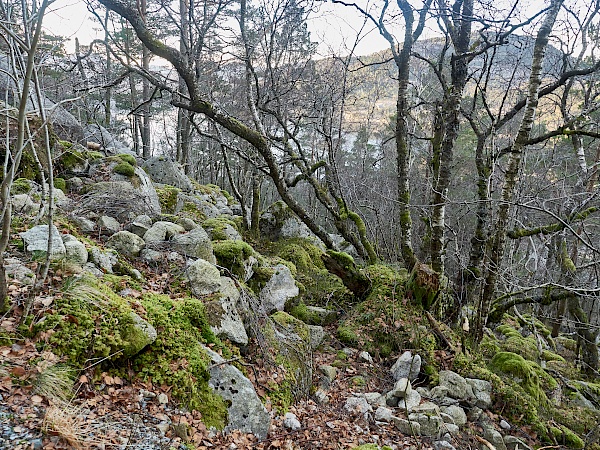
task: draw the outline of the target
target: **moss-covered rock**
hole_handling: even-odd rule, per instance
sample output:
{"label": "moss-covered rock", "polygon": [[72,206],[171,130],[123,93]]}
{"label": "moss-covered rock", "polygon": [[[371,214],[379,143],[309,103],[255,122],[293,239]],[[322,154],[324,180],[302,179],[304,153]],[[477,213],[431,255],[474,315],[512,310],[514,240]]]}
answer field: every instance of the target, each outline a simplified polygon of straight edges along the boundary
{"label": "moss-covered rock", "polygon": [[11,195],[27,194],[31,192],[32,188],[32,181],[24,178],[19,178],[15,180],[14,179],[11,189]]}
{"label": "moss-covered rock", "polygon": [[213,251],[217,260],[217,264],[225,268],[241,280],[247,280],[253,264],[249,260],[255,253],[251,246],[243,241],[224,240],[213,242]]}
{"label": "moss-covered rock", "polygon": [[202,227],[208,232],[212,240],[241,240],[238,227],[235,221],[226,216],[219,216],[219,217],[207,219],[202,223]]}
{"label": "moss-covered rock", "polygon": [[168,185],[164,185],[160,187],[156,187],[156,189],[161,207],[162,212],[165,214],[175,214],[177,203],[177,198],[180,191],[181,193],[181,189]]}
{"label": "moss-covered rock", "polygon": [[132,177],[135,173],[135,167],[128,163],[123,161],[123,162],[118,163],[113,169],[115,173],[129,177]]}
{"label": "moss-covered rock", "polygon": [[583,449],[585,446],[585,442],[571,430],[564,426],[557,427],[553,426],[549,428],[554,438],[558,443],[566,446],[572,449]]}
{"label": "moss-covered rock", "polygon": [[119,154],[118,157],[120,159],[124,162],[127,163],[133,167],[134,167],[137,165],[137,161],[135,157],[133,155],[127,154]]}

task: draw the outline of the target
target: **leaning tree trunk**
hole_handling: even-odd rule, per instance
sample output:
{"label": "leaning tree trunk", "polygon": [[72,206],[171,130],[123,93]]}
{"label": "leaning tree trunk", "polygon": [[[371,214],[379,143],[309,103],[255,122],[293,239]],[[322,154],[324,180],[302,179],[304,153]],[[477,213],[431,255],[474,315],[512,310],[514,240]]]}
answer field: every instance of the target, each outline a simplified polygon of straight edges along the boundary
{"label": "leaning tree trunk", "polygon": [[542,79],[541,78],[542,67],[550,35],[560,8],[564,0],[552,0],[545,18],[538,32],[534,47],[532,65],[528,86],[527,103],[517,136],[511,150],[502,193],[501,202],[498,208],[497,219],[494,225],[493,232],[485,260],[487,264],[487,271],[480,297],[476,323],[473,329],[475,341],[479,342],[483,336],[483,331],[492,300],[496,294],[496,288],[497,278],[504,252],[504,247],[511,208],[520,174],[523,153],[529,140],[538,104],[538,94]]}

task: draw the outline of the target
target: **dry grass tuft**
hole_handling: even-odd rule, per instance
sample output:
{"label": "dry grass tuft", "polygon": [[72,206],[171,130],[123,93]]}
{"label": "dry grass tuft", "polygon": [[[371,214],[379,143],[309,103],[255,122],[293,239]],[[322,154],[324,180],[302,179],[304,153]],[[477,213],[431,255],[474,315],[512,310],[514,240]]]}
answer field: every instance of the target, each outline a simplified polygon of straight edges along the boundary
{"label": "dry grass tuft", "polygon": [[86,448],[85,443],[86,437],[88,433],[87,426],[84,420],[75,408],[65,403],[56,405],[52,404],[47,408],[43,423],[43,429],[44,433],[55,434],[59,436],[69,444],[73,449],[78,450]]}
{"label": "dry grass tuft", "polygon": [[67,365],[63,364],[56,364],[47,367],[39,373],[34,384],[34,393],[43,396],[51,403],[64,403],[71,399],[73,395],[73,386],[76,373],[74,369]]}

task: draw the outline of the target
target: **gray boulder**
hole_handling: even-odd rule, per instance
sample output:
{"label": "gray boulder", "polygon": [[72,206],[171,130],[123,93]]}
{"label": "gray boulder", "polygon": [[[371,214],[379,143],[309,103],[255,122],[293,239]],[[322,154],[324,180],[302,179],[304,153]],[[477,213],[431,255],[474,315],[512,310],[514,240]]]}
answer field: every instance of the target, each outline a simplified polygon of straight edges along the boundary
{"label": "gray boulder", "polygon": [[107,247],[112,248],[127,256],[134,257],[138,256],[145,245],[144,240],[137,235],[128,231],[119,231],[111,236],[106,243]]}
{"label": "gray boulder", "polygon": [[106,152],[116,154],[129,154],[135,156],[135,153],[125,144],[117,139],[105,128],[97,124],[89,124],[83,129],[86,142],[92,142],[100,145]]}
{"label": "gray boulder", "polygon": [[289,268],[281,263],[274,267],[275,272],[261,291],[259,295],[259,300],[263,311],[269,313],[273,311],[283,311],[287,302],[299,295],[299,290]]}
{"label": "gray boulder", "polygon": [[466,381],[463,377],[456,373],[448,370],[444,370],[439,372],[439,385],[447,388],[449,396],[456,399],[465,399],[467,395],[468,389],[468,385]]}
{"label": "gray boulder", "polygon": [[232,279],[225,277],[220,277],[221,284],[219,291],[222,294],[220,299],[205,303],[205,307],[210,326],[213,332],[218,336],[222,338],[228,339],[235,344],[244,345],[248,345],[248,337],[242,320],[237,309],[237,303],[240,297],[240,293]]}
{"label": "gray boulder", "polygon": [[87,212],[110,215],[124,222],[136,216],[144,214],[153,217],[160,215],[161,209],[157,193],[148,177],[140,168],[136,167],[134,176],[137,182],[123,181],[100,181],[90,186],[89,191],[82,199],[75,211],[76,215],[83,215]]}
{"label": "gray boulder", "polygon": [[135,234],[142,238],[143,238],[145,233],[152,227],[152,220],[149,216],[145,215],[140,215],[135,218],[131,223],[127,225],[126,230]]}
{"label": "gray boulder", "polygon": [[[26,249],[28,252],[35,253],[46,256],[49,237],[49,229],[48,225],[39,225],[19,234],[25,242]],[[66,254],[66,250],[59,232],[56,226],[52,225],[51,232],[52,246],[50,259],[55,260],[64,258]]]}
{"label": "gray boulder", "polygon": [[501,433],[496,430],[491,426],[484,426],[484,432],[483,437],[487,440],[498,450],[507,450],[507,447],[501,434]]}
{"label": "gray boulder", "polygon": [[88,259],[88,252],[86,246],[76,238],[73,236],[68,234],[62,236],[63,243],[65,247],[66,254],[65,258],[66,262],[74,264],[79,266],[83,266],[87,263]]}
{"label": "gray boulder", "polygon": [[252,384],[238,369],[229,364],[225,364],[225,360],[219,355],[207,347],[201,346],[211,359],[209,386],[229,404],[228,411],[228,425],[224,428],[226,432],[237,430],[253,434],[259,439],[266,439],[271,421],[270,415],[263,405]]}
{"label": "gray boulder", "polygon": [[415,408],[419,406],[422,399],[420,394],[415,390],[411,390],[403,399],[399,399],[397,407],[404,411],[412,412]]}
{"label": "gray boulder", "polygon": [[441,441],[434,441],[433,446],[434,450],[456,450],[454,446],[449,443],[450,442],[443,440],[439,440]]}
{"label": "gray boulder", "polygon": [[406,435],[413,436],[417,436],[421,435],[421,426],[419,422],[393,416],[392,421],[398,430],[402,433]]}
{"label": "gray boulder", "polygon": [[30,195],[26,194],[19,194],[11,196],[11,201],[14,215],[35,216],[39,212],[40,208],[40,203],[34,202]]}
{"label": "gray boulder", "polygon": [[406,378],[400,378],[395,384],[392,390],[389,391],[389,396],[400,398],[404,398],[412,391],[412,387],[410,381]]}
{"label": "gray boulder", "polygon": [[506,445],[507,450],[531,450],[531,447],[529,446],[520,439],[517,439],[519,438],[513,436],[507,435],[508,436],[504,436],[503,440],[505,445]]}
{"label": "gray boulder", "polygon": [[89,234],[96,232],[96,223],[92,220],[88,218],[79,216],[73,216],[72,220],[78,227],[81,232]]}
{"label": "gray boulder", "polygon": [[199,225],[191,219],[190,218],[182,217],[177,220],[177,224],[183,227],[186,231],[190,231],[198,227]]}
{"label": "gray boulder", "polygon": [[92,247],[89,251],[89,257],[90,261],[103,271],[107,273],[113,273],[113,266],[117,264],[118,260],[118,255],[115,251],[111,249],[103,250],[97,247]]}
{"label": "gray boulder", "polygon": [[23,264],[19,259],[13,258],[6,258],[4,261],[4,266],[7,278],[11,278],[16,280],[25,285],[33,285],[35,281],[35,273]]}
{"label": "gray boulder", "polygon": [[143,235],[143,239],[148,246],[159,245],[163,244],[177,234],[184,233],[185,229],[181,226],[168,221],[158,221],[151,226]]}
{"label": "gray boulder", "polygon": [[467,417],[465,411],[460,406],[456,405],[451,405],[446,407],[441,407],[441,411],[448,415],[452,418],[452,423],[460,427],[464,426],[467,422]]}
{"label": "gray boulder", "polygon": [[420,431],[422,435],[426,436],[435,437],[439,436],[441,428],[443,424],[443,420],[439,416],[420,413],[411,413],[408,420],[416,422],[420,424]]}
{"label": "gray boulder", "polygon": [[171,238],[172,249],[189,257],[201,258],[214,264],[216,264],[216,259],[213,251],[212,242],[206,232],[201,226],[183,234],[176,235]]}
{"label": "gray boulder", "polygon": [[473,393],[473,397],[472,402],[478,407],[484,409],[489,409],[492,405],[491,392],[492,394],[492,386],[490,382],[485,380],[466,378],[467,383],[471,386]]}
{"label": "gray boulder", "polygon": [[373,411],[372,407],[364,398],[358,397],[351,397],[346,400],[344,406],[344,410],[349,413],[356,413],[361,414],[366,416],[369,413]]}
{"label": "gray boulder", "polygon": [[410,380],[415,380],[419,374],[421,367],[421,356],[415,353],[414,357],[410,351],[406,351],[399,357],[390,370],[394,380],[398,380],[402,378],[407,378]]}
{"label": "gray boulder", "polygon": [[158,156],[149,159],[143,163],[142,167],[154,182],[173,186],[187,192],[192,192],[194,187],[190,179],[185,174],[180,164],[164,156]]}
{"label": "gray boulder", "polygon": [[301,424],[296,415],[292,413],[289,412],[285,414],[283,422],[284,427],[289,429],[293,431],[296,431],[301,429]]}
{"label": "gray boulder", "polygon": [[221,278],[219,270],[214,265],[203,259],[199,259],[189,264],[186,269],[186,273],[193,295],[197,297],[218,292],[221,288]]}
{"label": "gray boulder", "polygon": [[102,215],[98,220],[97,224],[101,234],[109,236],[114,234],[121,230],[121,226],[119,222],[115,218],[108,216]]}

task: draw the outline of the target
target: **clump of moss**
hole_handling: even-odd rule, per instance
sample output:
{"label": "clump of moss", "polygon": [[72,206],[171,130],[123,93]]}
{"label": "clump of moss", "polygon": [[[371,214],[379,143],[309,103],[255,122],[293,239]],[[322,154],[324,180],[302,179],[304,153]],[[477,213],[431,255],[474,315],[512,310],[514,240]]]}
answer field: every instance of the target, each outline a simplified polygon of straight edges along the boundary
{"label": "clump of moss", "polygon": [[327,314],[323,315],[313,311],[309,310],[303,300],[299,300],[301,301],[295,306],[291,308],[290,313],[294,316],[306,323],[312,325],[328,325],[332,323],[336,320],[337,316],[337,311],[328,311]]}
{"label": "clump of moss", "polygon": [[219,265],[225,268],[242,280],[245,278],[245,264],[250,256],[254,255],[254,251],[250,245],[242,241],[223,240],[225,241],[217,241],[213,243],[213,251]]}
{"label": "clump of moss", "polygon": [[112,169],[115,173],[123,175],[129,177],[133,176],[135,173],[135,169],[132,165],[124,161],[119,163]]}
{"label": "clump of moss", "polygon": [[202,223],[202,227],[210,231],[212,240],[228,240],[229,238],[225,231],[228,225],[232,227],[235,230],[239,232],[237,225],[234,221],[226,217],[217,217],[215,218],[211,218],[206,220]]}
{"label": "clump of moss", "polygon": [[31,191],[32,187],[30,180],[23,178],[19,178],[15,180],[14,180],[12,185],[11,188],[11,195],[25,194],[29,193]]}
{"label": "clump of moss", "polygon": [[70,142],[68,146],[63,145],[64,150],[60,156],[57,162],[57,167],[61,172],[66,171],[71,171],[76,167],[81,165],[85,163],[86,157],[83,152],[76,150]]}
{"label": "clump of moss", "polygon": [[224,400],[212,391],[208,385],[209,376],[208,367],[210,360],[199,343],[215,343],[222,346],[211,330],[206,317],[203,304],[200,300],[189,298],[174,300],[165,295],[145,295],[141,302],[146,310],[148,319],[158,331],[158,338],[144,353],[136,356],[131,363],[132,368],[145,380],[156,385],[165,384],[172,387],[172,394],[187,407],[201,411],[203,421],[209,426],[223,428],[227,421],[227,406]]}
{"label": "clump of moss", "polygon": [[66,182],[64,178],[58,177],[54,179],[54,187],[63,191],[63,193],[66,189]]}
{"label": "clump of moss", "polygon": [[127,154],[119,154],[118,157],[119,158],[124,162],[127,163],[133,167],[134,167],[137,165],[137,161],[135,157],[133,155]]}
{"label": "clump of moss", "polygon": [[566,446],[573,449],[583,449],[585,446],[585,442],[576,434],[572,431],[566,427],[561,425],[560,427],[555,427],[553,426],[549,428],[550,431],[558,443]]}
{"label": "clump of moss", "polygon": [[144,338],[136,327],[132,309],[127,300],[115,294],[108,286],[101,283],[93,276],[85,276],[70,280],[63,287],[63,295],[54,299],[54,313],[45,316],[45,320],[38,324],[36,330],[54,330],[48,341],[56,353],[64,355],[76,366],[81,367],[91,359],[117,360],[124,357],[129,357],[143,346],[139,341]]}
{"label": "clump of moss", "polygon": [[155,188],[157,193],[162,211],[166,214],[174,214],[177,206],[177,199],[181,189],[168,185],[163,185],[165,186]]}

